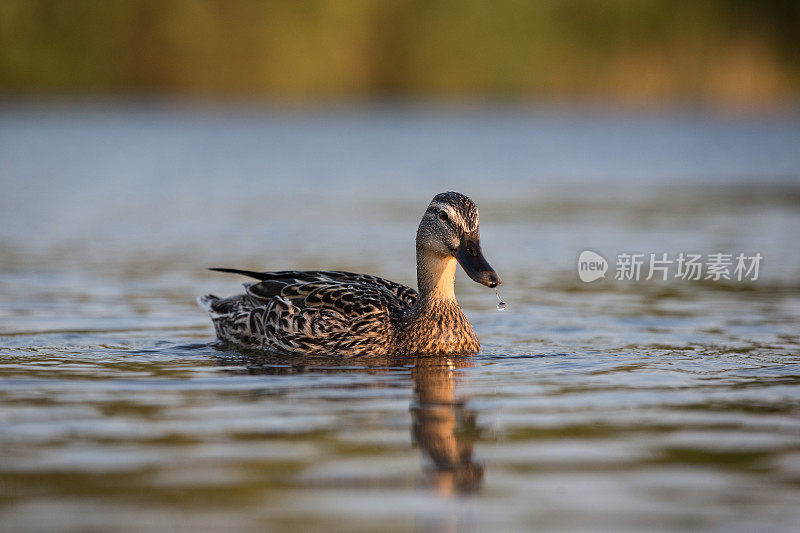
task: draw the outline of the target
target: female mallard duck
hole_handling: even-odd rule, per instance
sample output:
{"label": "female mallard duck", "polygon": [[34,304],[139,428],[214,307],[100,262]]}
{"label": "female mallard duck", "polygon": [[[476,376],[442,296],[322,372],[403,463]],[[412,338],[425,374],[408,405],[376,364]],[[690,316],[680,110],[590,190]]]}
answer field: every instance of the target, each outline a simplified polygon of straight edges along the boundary
{"label": "female mallard duck", "polygon": [[198,303],[211,314],[218,338],[246,347],[287,353],[348,356],[418,354],[463,354],[479,352],[480,344],[472,326],[457,303],[454,293],[455,266],[457,261],[474,281],[490,287],[497,287],[502,281],[482,255],[479,236],[479,220],[477,207],[468,197],[455,192],[437,194],[428,206],[417,231],[416,248],[418,292],[406,286],[371,275],[334,271],[296,271],[256,272],[222,268],[212,270],[246,275],[262,281],[244,284],[246,293],[222,299],[209,294],[200,298]]}

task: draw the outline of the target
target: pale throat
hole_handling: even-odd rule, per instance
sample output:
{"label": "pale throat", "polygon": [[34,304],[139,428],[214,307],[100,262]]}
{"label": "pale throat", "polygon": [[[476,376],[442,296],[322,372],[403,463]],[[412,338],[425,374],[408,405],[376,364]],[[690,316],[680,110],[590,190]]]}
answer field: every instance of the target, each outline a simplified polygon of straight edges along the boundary
{"label": "pale throat", "polygon": [[449,255],[442,255],[427,251],[418,251],[417,258],[417,274],[420,297],[431,300],[448,301],[455,302],[454,281],[457,262],[455,258]]}

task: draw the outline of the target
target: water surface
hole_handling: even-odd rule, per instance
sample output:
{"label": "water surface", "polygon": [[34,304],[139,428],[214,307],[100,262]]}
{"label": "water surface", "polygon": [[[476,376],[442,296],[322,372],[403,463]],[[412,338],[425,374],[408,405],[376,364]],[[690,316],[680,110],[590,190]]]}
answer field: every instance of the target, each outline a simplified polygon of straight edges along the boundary
{"label": "water surface", "polygon": [[[12,531],[79,530],[314,528],[329,530],[631,530],[786,531],[800,521],[800,248],[800,120],[796,118],[726,118],[683,113],[660,115],[503,109],[390,108],[285,112],[252,108],[207,109],[113,106],[3,107],[0,121],[0,524]],[[501,294],[509,307],[500,314],[494,292],[457,274],[457,293],[485,348],[474,358],[335,359],[278,358],[235,350],[215,343],[210,322],[193,303],[197,294],[233,294],[241,280],[204,270],[211,265],[258,269],[321,268],[363,271],[414,284],[413,233],[431,196],[445,190],[460,190],[479,203],[484,253],[504,279]],[[612,257],[619,252],[760,252],[765,256],[759,280],[748,283],[699,281],[579,282],[576,258],[586,248]]]}

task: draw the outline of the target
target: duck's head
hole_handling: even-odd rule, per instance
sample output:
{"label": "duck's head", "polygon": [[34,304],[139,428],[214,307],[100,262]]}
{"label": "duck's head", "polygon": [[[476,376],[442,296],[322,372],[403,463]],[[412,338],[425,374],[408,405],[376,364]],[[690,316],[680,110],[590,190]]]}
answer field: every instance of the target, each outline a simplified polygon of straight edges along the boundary
{"label": "duck's head", "polygon": [[418,228],[417,237],[418,256],[421,253],[443,259],[455,258],[471,279],[489,287],[496,287],[502,283],[501,279],[488,263],[482,254],[479,231],[479,218],[477,205],[465,195],[455,192],[444,192],[436,195],[429,205]]}

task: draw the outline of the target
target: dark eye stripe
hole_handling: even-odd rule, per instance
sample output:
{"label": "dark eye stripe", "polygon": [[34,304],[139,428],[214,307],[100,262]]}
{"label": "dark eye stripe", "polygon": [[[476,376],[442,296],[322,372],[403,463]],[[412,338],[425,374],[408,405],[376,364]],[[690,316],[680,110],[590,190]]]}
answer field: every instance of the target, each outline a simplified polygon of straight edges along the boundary
{"label": "dark eye stripe", "polygon": [[[457,232],[463,229],[460,225],[456,224],[447,211],[440,206],[431,206],[426,210],[426,214],[431,213],[444,222],[446,222],[451,228],[453,230]],[[448,215],[447,221],[442,220],[438,213],[441,211],[445,211]]]}
{"label": "dark eye stripe", "polygon": [[456,233],[457,233],[463,230],[462,229],[460,225],[459,225],[453,220],[448,217],[448,220],[445,221],[450,228]]}

